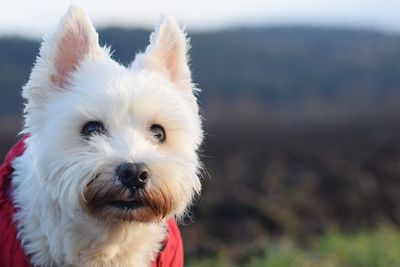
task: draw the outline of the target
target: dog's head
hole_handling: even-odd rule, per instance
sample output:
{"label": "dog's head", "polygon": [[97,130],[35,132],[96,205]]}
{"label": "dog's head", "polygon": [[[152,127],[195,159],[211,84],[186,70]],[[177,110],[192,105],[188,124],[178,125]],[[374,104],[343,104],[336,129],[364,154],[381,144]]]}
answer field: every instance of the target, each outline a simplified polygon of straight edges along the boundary
{"label": "dog's head", "polygon": [[23,91],[23,95],[27,100],[25,111],[25,132],[30,134],[27,147],[33,152],[33,167],[39,175],[42,186],[69,216],[74,216],[80,212],[108,221],[130,221],[147,222],[158,221],[165,217],[182,215],[193,198],[201,189],[198,173],[200,164],[196,152],[202,140],[201,122],[188,63],[188,42],[185,34],[175,21],[168,17],[163,18],[150,37],[150,43],[143,53],[136,55],[134,62],[128,67],[123,66],[111,59],[108,49],[100,46],[98,42],[98,35],[83,11],[73,6],[60,23],[55,32],[45,37],[38,57],[28,82]]}

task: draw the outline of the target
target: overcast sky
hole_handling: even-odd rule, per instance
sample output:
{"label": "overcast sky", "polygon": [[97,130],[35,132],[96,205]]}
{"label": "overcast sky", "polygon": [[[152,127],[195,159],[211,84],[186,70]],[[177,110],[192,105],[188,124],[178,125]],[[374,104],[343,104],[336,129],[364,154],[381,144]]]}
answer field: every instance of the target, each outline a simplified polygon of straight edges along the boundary
{"label": "overcast sky", "polygon": [[186,25],[189,30],[200,30],[215,29],[236,26],[267,25],[304,25],[337,26],[355,27],[400,33],[400,0],[0,0],[0,35],[9,34],[27,35],[37,37],[52,29],[71,3],[78,4],[85,9],[97,27],[109,25],[121,25],[131,27],[151,27],[161,14],[170,14],[176,17],[180,23]]}

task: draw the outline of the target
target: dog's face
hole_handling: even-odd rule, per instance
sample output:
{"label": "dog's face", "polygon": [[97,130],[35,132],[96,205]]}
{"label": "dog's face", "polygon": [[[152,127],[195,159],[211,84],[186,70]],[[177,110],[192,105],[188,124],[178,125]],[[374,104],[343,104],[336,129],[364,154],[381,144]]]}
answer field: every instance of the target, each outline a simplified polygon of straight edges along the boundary
{"label": "dog's face", "polygon": [[171,216],[182,215],[195,194],[200,191],[201,185],[198,177],[199,163],[196,152],[202,140],[201,121],[199,115],[186,54],[188,46],[185,34],[171,18],[164,18],[151,36],[150,44],[144,52],[137,55],[131,66],[125,67],[112,60],[107,50],[99,46],[97,34],[90,22],[80,9],[72,7],[55,32],[44,39],[39,56],[23,93],[27,101],[25,113],[25,131],[31,135],[28,147],[33,151],[33,166],[40,176],[43,187],[69,216],[75,216],[82,211],[96,218],[111,222],[124,221],[153,222]]}

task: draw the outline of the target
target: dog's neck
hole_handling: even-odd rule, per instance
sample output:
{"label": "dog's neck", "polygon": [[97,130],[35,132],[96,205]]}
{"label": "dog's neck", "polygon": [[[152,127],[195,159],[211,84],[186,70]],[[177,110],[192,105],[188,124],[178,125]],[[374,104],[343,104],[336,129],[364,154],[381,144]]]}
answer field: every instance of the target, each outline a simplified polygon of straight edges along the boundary
{"label": "dog's neck", "polygon": [[31,262],[36,266],[133,266],[149,266],[159,250],[166,235],[166,228],[164,223],[156,224],[147,224],[122,222],[110,223],[97,220],[83,213],[75,214],[73,218],[64,213],[57,202],[53,200],[48,192],[39,186],[41,181],[31,165],[31,157],[28,151],[15,160],[13,164],[15,170],[12,179],[12,195],[14,205],[18,207],[18,212],[14,215],[17,221],[18,235],[26,255],[30,257]]}

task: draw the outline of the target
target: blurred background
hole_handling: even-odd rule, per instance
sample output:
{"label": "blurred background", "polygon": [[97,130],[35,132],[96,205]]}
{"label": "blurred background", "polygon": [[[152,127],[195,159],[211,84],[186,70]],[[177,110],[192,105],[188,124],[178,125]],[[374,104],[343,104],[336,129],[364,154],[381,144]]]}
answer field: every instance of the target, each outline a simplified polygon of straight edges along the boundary
{"label": "blurred background", "polygon": [[[188,29],[191,40],[193,78],[202,90],[199,100],[205,121],[206,139],[200,153],[210,175],[204,175],[204,190],[181,228],[184,240],[187,266],[223,266],[310,267],[381,267],[400,266],[400,15],[400,2],[395,0],[325,0],[269,0],[137,1],[127,0],[107,1],[84,0],[73,2],[83,6],[98,28],[102,44],[112,45],[114,58],[127,65],[139,49],[145,49],[152,26],[163,12],[173,15]],[[20,95],[38,51],[41,36],[52,29],[72,2],[47,0],[27,1],[1,1],[0,20],[0,157],[4,155],[15,141],[22,122],[23,101]]]}

